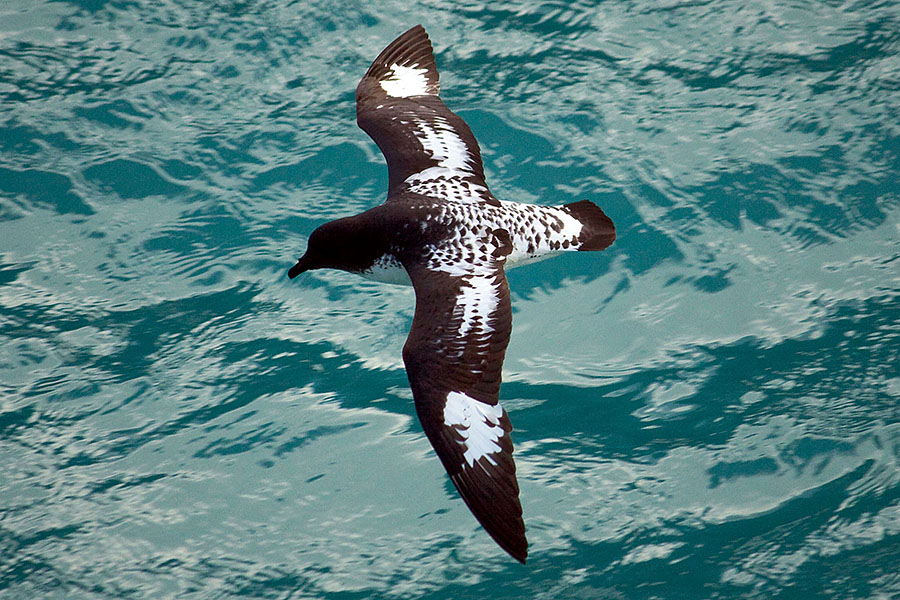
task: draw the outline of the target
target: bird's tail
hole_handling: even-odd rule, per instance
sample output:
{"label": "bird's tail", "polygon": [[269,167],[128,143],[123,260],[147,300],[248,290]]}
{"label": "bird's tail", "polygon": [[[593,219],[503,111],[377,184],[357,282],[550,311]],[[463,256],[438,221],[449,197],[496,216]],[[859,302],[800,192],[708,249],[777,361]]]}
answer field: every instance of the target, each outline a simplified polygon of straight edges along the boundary
{"label": "bird's tail", "polygon": [[564,205],[565,210],[582,223],[582,230],[578,236],[580,244],[577,249],[581,251],[597,251],[605,249],[612,244],[616,237],[615,227],[611,219],[604,213],[602,209],[588,199],[576,202]]}

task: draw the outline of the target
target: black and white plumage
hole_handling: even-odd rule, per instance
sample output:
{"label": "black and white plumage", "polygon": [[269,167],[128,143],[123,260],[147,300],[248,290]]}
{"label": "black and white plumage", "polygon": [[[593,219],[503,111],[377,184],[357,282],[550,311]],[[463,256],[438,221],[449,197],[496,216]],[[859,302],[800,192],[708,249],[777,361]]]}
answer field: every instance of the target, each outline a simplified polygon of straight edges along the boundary
{"label": "black and white plumage", "polygon": [[413,284],[417,304],[403,356],[421,426],[465,502],[496,543],[522,563],[528,554],[513,455],[510,420],[498,400],[503,360],[511,332],[511,305],[504,268],[562,250],[603,250],[616,239],[613,223],[593,202],[581,201],[559,207],[545,207],[498,201],[486,186],[478,144],[466,123],[446,107],[439,97],[439,80],[431,44],[422,26],[416,26],[397,38],[376,59],[356,89],[357,121],[383,151],[390,172],[387,202],[360,214],[326,223],[311,233],[306,252],[289,272],[291,279],[309,269],[336,268],[386,282]]}

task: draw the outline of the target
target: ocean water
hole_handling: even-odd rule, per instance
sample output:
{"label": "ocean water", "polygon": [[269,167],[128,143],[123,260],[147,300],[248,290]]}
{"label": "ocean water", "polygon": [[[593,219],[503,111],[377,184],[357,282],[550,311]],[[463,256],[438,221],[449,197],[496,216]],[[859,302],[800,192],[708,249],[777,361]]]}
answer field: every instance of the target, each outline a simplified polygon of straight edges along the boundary
{"label": "ocean water", "polygon": [[[895,1],[495,2],[442,1],[36,1],[0,3],[0,598],[660,598],[899,598],[900,576],[900,6]],[[482,145],[488,181],[498,198],[555,205],[590,198],[616,221],[619,238],[606,253],[572,253],[509,272],[515,322],[500,395],[511,417],[531,555],[525,567],[510,559],[484,534],[454,491],[416,421],[400,353],[413,313],[413,291],[323,270],[289,282],[285,274],[318,224],[377,205],[386,195],[386,168],[375,146],[356,125],[352,91],[373,58],[396,34],[422,22],[433,39],[446,103],[468,121]]]}

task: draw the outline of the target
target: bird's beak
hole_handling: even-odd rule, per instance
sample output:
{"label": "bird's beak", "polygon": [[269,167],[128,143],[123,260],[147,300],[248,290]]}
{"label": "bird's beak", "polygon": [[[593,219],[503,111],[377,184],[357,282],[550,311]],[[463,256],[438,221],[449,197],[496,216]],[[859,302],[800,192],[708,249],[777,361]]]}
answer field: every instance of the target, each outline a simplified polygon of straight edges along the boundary
{"label": "bird's beak", "polygon": [[306,255],[302,256],[296,264],[288,271],[288,275],[290,279],[293,279],[302,273],[310,269],[310,265],[307,259]]}

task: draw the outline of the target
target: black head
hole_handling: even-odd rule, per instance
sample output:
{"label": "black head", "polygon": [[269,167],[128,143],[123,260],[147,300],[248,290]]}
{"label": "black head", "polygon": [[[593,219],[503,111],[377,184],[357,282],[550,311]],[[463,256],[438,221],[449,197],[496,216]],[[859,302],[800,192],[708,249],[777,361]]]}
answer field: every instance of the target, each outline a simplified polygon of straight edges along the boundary
{"label": "black head", "polygon": [[376,258],[383,254],[386,246],[384,242],[371,234],[371,230],[365,227],[358,216],[327,222],[313,231],[309,238],[306,252],[287,273],[291,279],[308,270],[327,268],[331,268],[354,272],[359,272],[371,266]]}
{"label": "black head", "polygon": [[322,226],[313,231],[309,238],[306,252],[288,272],[288,276],[292,279],[306,271],[319,268],[327,268],[327,263],[328,249],[331,245],[329,240],[333,237]]}

